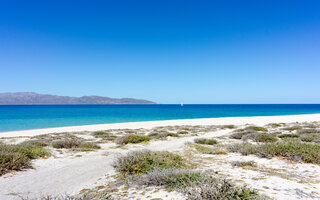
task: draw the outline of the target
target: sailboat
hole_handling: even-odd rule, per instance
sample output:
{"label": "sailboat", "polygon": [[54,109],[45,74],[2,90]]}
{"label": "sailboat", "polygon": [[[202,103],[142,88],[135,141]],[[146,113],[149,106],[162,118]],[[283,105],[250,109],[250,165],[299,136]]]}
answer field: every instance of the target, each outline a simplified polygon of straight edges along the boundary
{"label": "sailboat", "polygon": [[183,107],[183,103],[181,103],[181,107]]}

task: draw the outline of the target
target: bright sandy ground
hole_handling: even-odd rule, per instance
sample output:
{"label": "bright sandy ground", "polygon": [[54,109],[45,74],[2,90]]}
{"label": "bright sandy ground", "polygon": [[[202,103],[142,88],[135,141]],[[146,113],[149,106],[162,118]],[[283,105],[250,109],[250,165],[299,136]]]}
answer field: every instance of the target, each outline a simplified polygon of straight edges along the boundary
{"label": "bright sandy ground", "polygon": [[[81,158],[73,153],[67,153],[58,157],[50,157],[47,159],[39,159],[33,162],[34,169],[28,169],[20,172],[10,173],[0,177],[0,200],[13,199],[19,199],[17,195],[36,197],[43,195],[72,194],[77,194],[84,189],[108,184],[115,172],[112,165],[116,156],[127,153],[129,150],[148,149],[155,151],[160,150],[166,150],[172,152],[180,152],[184,150],[186,142],[192,142],[195,138],[208,137],[217,137],[226,136],[230,134],[232,130],[225,129],[214,132],[210,132],[199,136],[192,136],[177,138],[172,138],[162,141],[152,141],[148,144],[134,144],[126,145],[126,148],[117,148],[116,143],[111,143],[101,144],[102,149],[91,152],[80,152]],[[240,184],[246,183],[250,187],[257,189],[262,193],[276,199],[320,199],[320,165],[294,163],[277,159],[273,159],[259,158],[255,156],[244,156],[234,153],[230,153],[226,155],[211,155],[212,158],[203,160],[203,165],[205,169],[212,169],[231,178]],[[148,129],[159,126],[180,125],[225,125],[229,124],[238,125],[253,124],[261,126],[271,123],[284,123],[320,121],[320,114],[312,114],[308,115],[275,116],[259,117],[242,117],[222,118],[177,120],[144,122],[109,124],[54,128],[22,131],[6,132],[0,133],[0,137],[21,137],[32,136],[49,133],[85,131],[91,131],[128,128],[133,129],[140,128],[144,128]],[[182,199],[184,197],[174,192],[169,193],[165,191],[161,191],[150,194],[146,191],[140,194],[137,190],[131,199],[135,199],[139,198],[144,199],[156,198],[169,199]],[[261,170],[251,170],[234,167],[229,164],[233,161],[242,161],[245,160],[252,160],[259,164]],[[292,172],[296,175],[291,177]]]}

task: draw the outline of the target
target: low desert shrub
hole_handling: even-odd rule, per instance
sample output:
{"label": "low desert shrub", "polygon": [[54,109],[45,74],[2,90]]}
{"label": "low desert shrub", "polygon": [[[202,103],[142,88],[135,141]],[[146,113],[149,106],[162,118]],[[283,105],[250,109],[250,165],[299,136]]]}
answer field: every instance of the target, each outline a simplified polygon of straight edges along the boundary
{"label": "low desert shrub", "polygon": [[274,128],[281,127],[281,124],[275,123],[270,123],[272,124],[267,124],[270,126]]}
{"label": "low desert shrub", "polygon": [[292,127],[288,127],[282,128],[285,130],[291,131],[298,130],[304,128],[301,126],[290,126]]}
{"label": "low desert shrub", "polygon": [[45,147],[49,145],[49,144],[43,141],[39,140],[29,140],[22,142],[21,145],[31,146],[38,147]]}
{"label": "low desert shrub", "polygon": [[220,128],[225,129],[233,129],[237,127],[234,125],[223,125],[221,126],[220,127]]}
{"label": "low desert shrub", "polygon": [[298,138],[301,136],[297,134],[282,134],[277,137],[282,138]]}
{"label": "low desert shrub", "polygon": [[213,154],[213,148],[210,148],[210,147],[198,144],[195,144],[193,145],[196,150],[200,153],[205,154]]}
{"label": "low desert shrub", "polygon": [[79,148],[84,149],[99,149],[102,148],[98,145],[94,143],[90,142],[84,142],[80,144]]}
{"label": "low desert shrub", "polygon": [[260,199],[259,194],[254,190],[252,190],[244,186],[241,187],[237,186],[228,180],[224,179],[212,174],[204,172],[203,173],[195,171],[187,170],[179,170],[173,169],[161,170],[155,169],[139,177],[138,178],[140,184],[144,185],[153,186],[163,186],[171,188],[176,190],[186,195],[187,195],[187,199],[196,200],[215,200],[228,199],[251,200],[255,200]]}
{"label": "low desert shrub", "polygon": [[276,142],[278,139],[274,135],[262,133],[256,133],[254,134],[246,135],[241,139],[251,139],[256,142],[261,142],[265,143]]}
{"label": "low desert shrub", "polygon": [[96,131],[98,132],[95,132],[94,131],[93,136],[97,138],[102,138],[104,140],[110,141],[114,141],[116,138],[116,136],[111,134],[112,133],[101,131]]}
{"label": "low desert shrub", "polygon": [[320,134],[305,134],[307,135],[302,135],[300,138],[301,141],[306,142],[314,142],[316,140],[320,140]]}
{"label": "low desert shrub", "polygon": [[178,134],[188,134],[190,132],[186,131],[179,131]]}
{"label": "low desert shrub", "polygon": [[257,131],[266,132],[269,130],[267,128],[256,126],[250,126],[246,128],[246,130]]}
{"label": "low desert shrub", "polygon": [[297,131],[299,135],[300,134],[311,134],[320,133],[320,130],[316,129],[301,129]]}
{"label": "low desert shrub", "polygon": [[113,165],[117,171],[125,175],[129,175],[142,174],[148,172],[148,171],[156,168],[163,169],[167,169],[171,168],[174,169],[183,168],[187,165],[184,160],[181,156],[168,152],[164,151],[151,151],[146,150],[142,151],[138,151],[130,152],[127,155],[119,157]]}
{"label": "low desert shrub", "polygon": [[73,139],[68,138],[64,139],[58,140],[52,142],[52,146],[55,148],[61,149],[62,148],[70,149],[73,148],[77,148],[81,145],[81,141],[77,139]]}
{"label": "low desert shrub", "polygon": [[80,140],[76,139],[65,138],[67,139],[63,139],[52,142],[52,146],[55,148],[60,149],[64,148],[67,149],[90,150],[102,148],[100,146],[94,143],[90,142],[84,142]]}
{"label": "low desert shrub", "polygon": [[15,145],[1,144],[0,142],[0,175],[1,175],[11,170],[19,170],[30,167],[30,161],[37,158],[42,157],[48,156],[49,152],[45,151],[42,147],[31,146],[25,145]]}
{"label": "low desert shrub", "polygon": [[234,139],[242,139],[244,136],[256,133],[256,132],[251,131],[247,131],[243,130],[242,132],[237,131],[229,136],[229,138]]}
{"label": "low desert shrub", "polygon": [[179,137],[179,135],[175,133],[169,132],[158,132],[160,133],[156,132],[152,132],[154,133],[150,133],[148,136],[152,138],[159,139],[164,139],[170,136],[171,137]]}
{"label": "low desert shrub", "polygon": [[272,157],[279,156],[284,157],[290,159],[294,161],[302,161],[306,163],[313,163],[320,164],[320,145],[316,144],[303,143],[299,142],[279,142],[277,143],[266,144],[258,145],[254,145],[249,143],[245,143],[229,146],[229,150],[233,152],[238,152],[244,155],[253,154],[263,157],[271,158]]}
{"label": "low desert shrub", "polygon": [[115,140],[116,144],[123,145],[131,143],[139,143],[151,141],[149,140],[152,139],[148,136],[132,135],[124,135],[126,136],[119,137]]}
{"label": "low desert shrub", "polygon": [[255,167],[257,166],[256,162],[252,161],[235,161],[231,163],[232,166],[237,167]]}
{"label": "low desert shrub", "polygon": [[203,138],[198,138],[194,140],[195,143],[200,144],[213,145],[218,143],[217,140],[213,139]]}

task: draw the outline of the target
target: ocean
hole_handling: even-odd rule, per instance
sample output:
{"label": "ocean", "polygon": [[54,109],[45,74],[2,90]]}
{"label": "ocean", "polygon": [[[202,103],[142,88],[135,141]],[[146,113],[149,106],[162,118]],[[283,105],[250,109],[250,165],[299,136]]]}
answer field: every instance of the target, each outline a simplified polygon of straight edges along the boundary
{"label": "ocean", "polygon": [[97,124],[109,123],[132,122],[162,120],[183,119],[206,118],[231,117],[252,116],[264,116],[287,115],[320,113],[320,104],[224,104],[210,104],[206,105],[202,104],[189,104],[181,106],[180,104],[157,104],[153,105],[0,105],[0,132],[8,131],[34,129],[43,128],[69,126]]}

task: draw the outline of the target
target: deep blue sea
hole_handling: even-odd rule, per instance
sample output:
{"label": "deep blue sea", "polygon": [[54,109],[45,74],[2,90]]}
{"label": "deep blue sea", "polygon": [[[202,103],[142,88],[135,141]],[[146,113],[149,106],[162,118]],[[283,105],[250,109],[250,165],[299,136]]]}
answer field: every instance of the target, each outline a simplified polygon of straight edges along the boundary
{"label": "deep blue sea", "polygon": [[43,128],[67,126],[96,124],[107,123],[132,122],[143,121],[181,119],[224,117],[247,116],[265,116],[282,115],[305,114],[320,113],[320,104],[238,104],[234,105],[228,104],[224,105],[220,104],[201,105],[197,104],[180,105],[172,105],[161,104],[157,105],[9,105],[0,105],[0,131],[6,131],[21,130]]}

